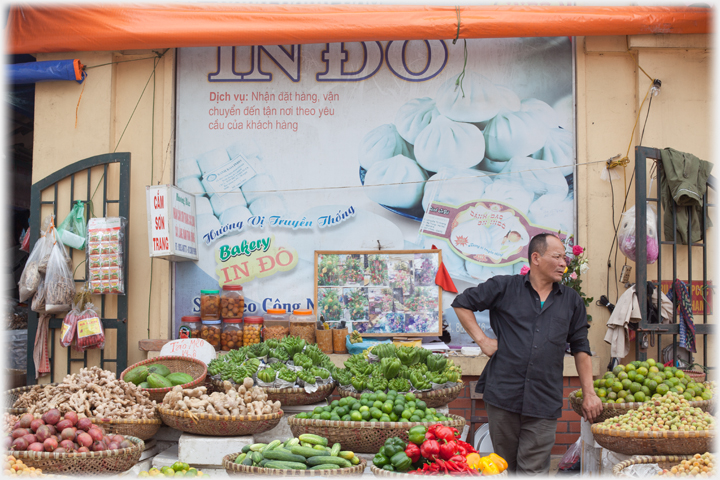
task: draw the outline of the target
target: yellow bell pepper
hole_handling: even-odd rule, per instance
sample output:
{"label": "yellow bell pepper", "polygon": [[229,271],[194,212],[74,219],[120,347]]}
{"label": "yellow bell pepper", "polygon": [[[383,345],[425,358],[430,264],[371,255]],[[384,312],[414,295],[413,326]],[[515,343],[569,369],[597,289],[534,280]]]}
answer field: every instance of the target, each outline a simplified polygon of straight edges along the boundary
{"label": "yellow bell pepper", "polygon": [[483,476],[494,475],[501,473],[501,472],[497,465],[491,460],[489,456],[485,457],[482,457],[480,461],[481,466],[480,470]]}
{"label": "yellow bell pepper", "polygon": [[508,466],[507,461],[498,455],[494,453],[492,453],[488,455],[488,456],[499,469],[501,473],[506,470]]}
{"label": "yellow bell pepper", "polygon": [[481,457],[476,453],[471,453],[466,456],[467,463],[469,467],[470,468],[476,470],[479,468]]}

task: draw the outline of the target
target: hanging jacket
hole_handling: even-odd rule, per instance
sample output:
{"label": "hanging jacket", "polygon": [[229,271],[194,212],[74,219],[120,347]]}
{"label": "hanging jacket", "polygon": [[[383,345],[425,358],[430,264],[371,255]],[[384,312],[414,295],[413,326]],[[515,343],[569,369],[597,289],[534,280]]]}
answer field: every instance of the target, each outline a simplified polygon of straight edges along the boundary
{"label": "hanging jacket", "polygon": [[[682,244],[688,244],[688,241],[697,242],[703,238],[702,226],[700,220],[703,210],[703,197],[707,188],[707,180],[711,172],[713,165],[707,161],[701,160],[692,154],[681,152],[671,148],[661,150],[662,165],[661,186],[662,202],[665,213],[663,220],[665,241],[673,241],[673,200],[677,205],[677,241]],[[688,239],[688,210],[688,206],[692,212],[691,239]],[[712,226],[710,219],[706,217],[705,224],[706,229]]]}

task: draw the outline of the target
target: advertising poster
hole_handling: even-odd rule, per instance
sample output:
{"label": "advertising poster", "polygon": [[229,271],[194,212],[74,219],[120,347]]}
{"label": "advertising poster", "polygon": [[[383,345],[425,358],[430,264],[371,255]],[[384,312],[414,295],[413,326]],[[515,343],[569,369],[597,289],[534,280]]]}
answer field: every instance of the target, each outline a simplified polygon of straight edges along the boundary
{"label": "advertising poster", "polygon": [[[568,37],[549,38],[474,39],[452,45],[452,41],[363,42],[330,44],[178,49],[177,64],[176,186],[196,196],[198,262],[175,263],[175,326],[181,316],[199,313],[199,291],[228,284],[243,285],[247,315],[261,315],[269,308],[314,308],[314,251],[319,250],[409,250],[441,248],[444,263],[460,291],[495,275],[518,273],[526,261],[529,238],[543,231],[570,233],[574,231],[573,168],[575,161],[574,147],[572,43]],[[443,318],[452,323],[452,295],[443,292]],[[367,310],[383,297],[381,291],[370,294]],[[349,307],[337,317],[352,322],[353,313]]]}

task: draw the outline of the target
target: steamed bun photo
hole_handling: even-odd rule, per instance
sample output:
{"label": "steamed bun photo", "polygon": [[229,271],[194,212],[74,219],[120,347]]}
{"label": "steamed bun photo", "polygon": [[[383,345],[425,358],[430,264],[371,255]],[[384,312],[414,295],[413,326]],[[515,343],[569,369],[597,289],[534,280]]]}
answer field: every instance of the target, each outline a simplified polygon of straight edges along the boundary
{"label": "steamed bun photo", "polygon": [[504,169],[498,174],[498,178],[503,178],[521,184],[523,189],[538,196],[548,194],[552,194],[567,195],[569,187],[565,178],[559,169],[553,164],[543,160],[539,160],[527,157],[513,157],[506,165]]}
{"label": "steamed bun photo", "polygon": [[434,100],[428,97],[414,99],[401,106],[396,115],[395,120],[395,124],[397,131],[405,141],[411,144],[415,144],[416,138],[421,131],[431,123],[434,118],[440,114],[435,104]]}
{"label": "steamed bun photo", "polygon": [[417,136],[414,146],[414,151],[418,164],[428,171],[437,172],[441,167],[469,168],[479,164],[485,154],[485,140],[481,131],[475,125],[454,121],[445,116],[441,115],[433,119],[431,123]]}
{"label": "steamed bun photo", "polygon": [[574,168],[573,135],[571,131],[559,128],[550,128],[545,145],[531,156],[534,158],[544,160],[552,163],[557,167],[562,167],[558,169],[562,175],[567,176],[572,175]]}
{"label": "steamed bun photo", "polygon": [[462,78],[462,87],[456,83],[461,74],[453,76],[439,87],[435,99],[436,105],[441,114],[455,121],[478,123],[487,121],[497,115],[502,110],[515,111],[520,109],[520,99],[514,92],[504,87],[500,87],[484,76],[468,70]]}
{"label": "steamed bun photo", "polygon": [[398,132],[397,128],[392,124],[386,124],[378,127],[367,133],[361,142],[359,149],[358,157],[361,167],[367,170],[376,162],[389,159],[398,155],[403,155],[406,157],[412,157],[408,146]]}
{"label": "steamed bun photo", "polygon": [[423,209],[426,213],[431,202],[437,202],[458,206],[474,200],[482,199],[485,191],[485,188],[492,183],[493,179],[484,172],[472,169],[458,169],[451,167],[443,167],[426,182],[422,202]]}
{"label": "steamed bun photo", "polygon": [[425,182],[428,177],[427,173],[413,160],[402,155],[398,155],[388,159],[378,161],[371,165],[366,174],[364,184],[365,191],[369,198],[382,205],[400,208],[411,208],[419,205],[421,201]]}
{"label": "steamed bun photo", "polygon": [[506,161],[517,156],[528,156],[536,152],[544,146],[548,132],[548,126],[544,124],[531,113],[523,111],[513,112],[503,111],[489,121],[483,133],[486,145],[485,154],[489,159],[497,161]]}

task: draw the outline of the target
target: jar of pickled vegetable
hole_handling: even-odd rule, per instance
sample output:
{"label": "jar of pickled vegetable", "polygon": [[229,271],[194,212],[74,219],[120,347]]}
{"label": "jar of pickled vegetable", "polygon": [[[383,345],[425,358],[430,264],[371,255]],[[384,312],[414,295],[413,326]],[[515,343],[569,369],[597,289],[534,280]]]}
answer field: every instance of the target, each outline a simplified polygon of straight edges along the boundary
{"label": "jar of pickled vegetable", "polygon": [[243,319],[225,319],[222,323],[223,327],[221,337],[221,349],[225,351],[236,349],[243,346]]}
{"label": "jar of pickled vegetable", "polygon": [[219,290],[201,290],[200,311],[201,320],[216,320],[220,319],[219,303]]}
{"label": "jar of pickled vegetable", "polygon": [[287,314],[285,309],[268,309],[267,313],[263,316],[264,320],[263,337],[264,340],[272,339],[276,339],[280,340],[288,336],[289,332],[289,315]]}
{"label": "jar of pickled vegetable", "polygon": [[202,320],[202,326],[200,332],[200,338],[204,339],[209,343],[217,350],[221,350],[221,343],[222,325],[220,320]]}
{"label": "jar of pickled vegetable", "polygon": [[307,344],[312,344],[316,343],[315,333],[316,329],[316,321],[312,310],[308,309],[296,309],[290,317],[289,324],[289,335],[299,337],[305,340]]}
{"label": "jar of pickled vegetable", "polygon": [[194,316],[183,316],[181,319],[181,323],[178,329],[178,333],[177,338],[179,339],[196,338],[200,338],[201,322],[200,317]]}
{"label": "jar of pickled vegetable", "polygon": [[263,326],[263,317],[255,316],[251,316],[249,317],[245,317],[244,321],[243,338],[243,342],[244,346],[260,343],[261,339],[261,333]]}
{"label": "jar of pickled vegetable", "polygon": [[229,318],[234,319],[242,318],[244,310],[244,302],[243,287],[239,285],[223,285],[220,300],[221,316],[224,320]]}

